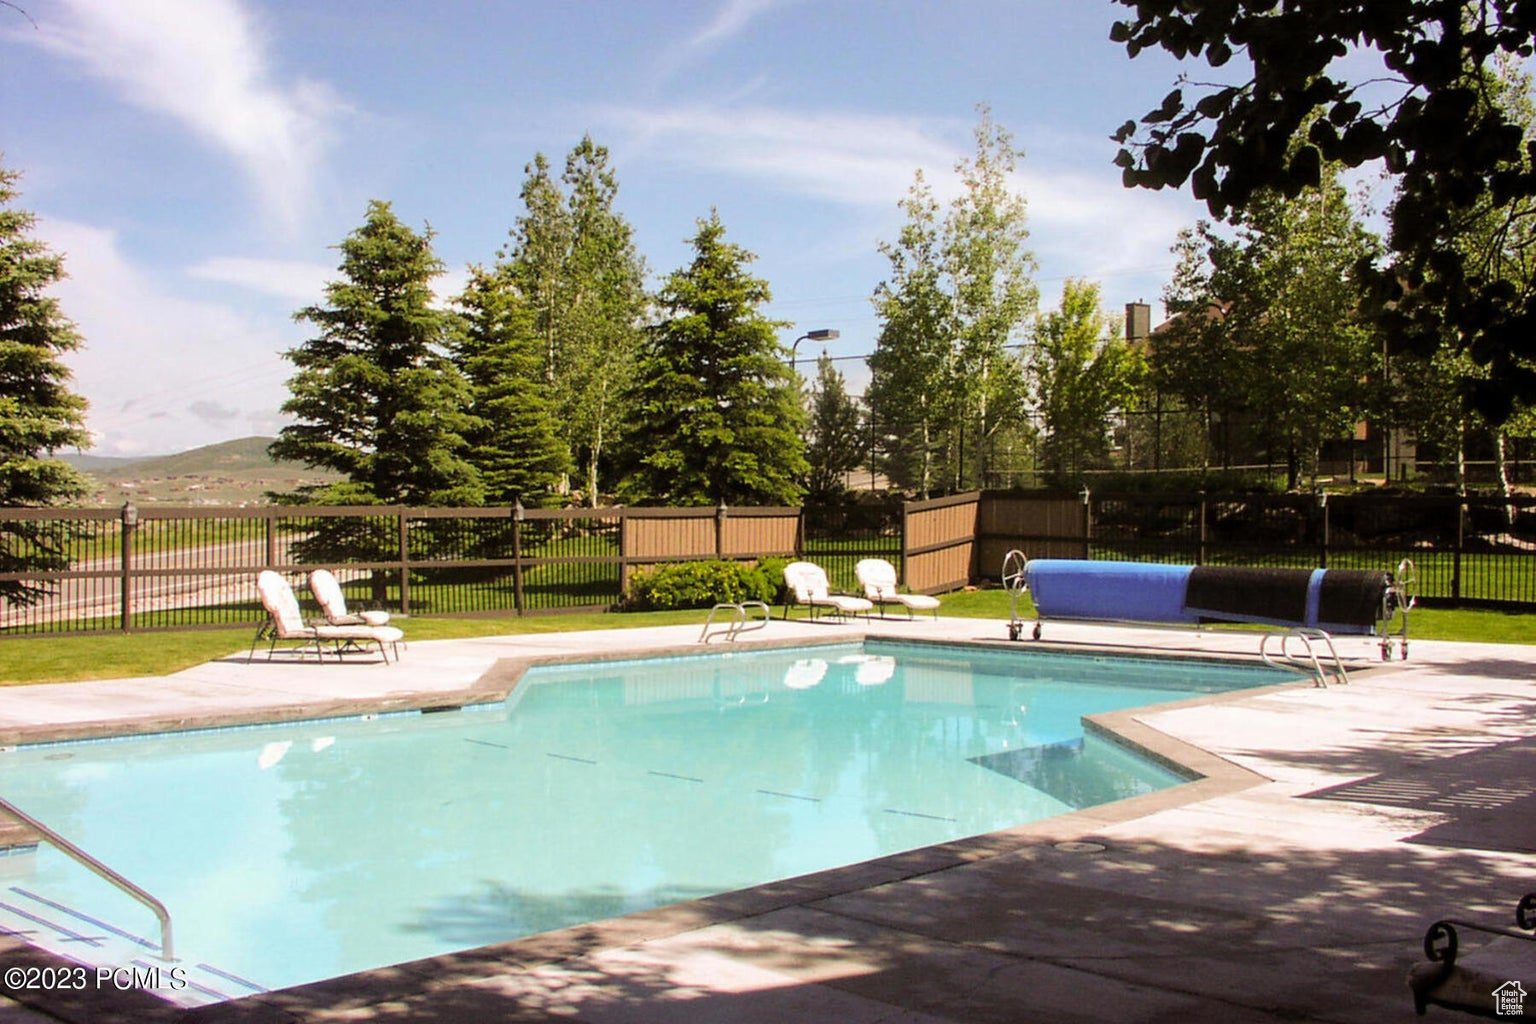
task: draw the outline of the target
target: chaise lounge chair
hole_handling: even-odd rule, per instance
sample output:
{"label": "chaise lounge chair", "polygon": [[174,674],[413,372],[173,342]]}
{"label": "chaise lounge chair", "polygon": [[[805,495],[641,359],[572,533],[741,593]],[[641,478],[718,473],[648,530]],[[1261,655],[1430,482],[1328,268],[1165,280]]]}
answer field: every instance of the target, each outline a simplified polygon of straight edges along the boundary
{"label": "chaise lounge chair", "polygon": [[897,589],[897,574],[893,565],[885,559],[873,558],[861,560],[856,567],[856,575],[865,592],[865,596],[880,608],[883,617],[886,603],[899,604],[907,609],[908,618],[913,618],[916,610],[930,611],[936,619],[940,603],[936,597],[920,594],[900,593]]}
{"label": "chaise lounge chair", "polygon": [[257,584],[262,603],[269,616],[269,621],[258,629],[247,658],[248,662],[253,659],[256,646],[264,638],[269,640],[268,661],[279,642],[298,642],[301,656],[312,647],[319,661],[324,661],[324,644],[331,643],[339,661],[344,647],[364,647],[376,645],[383,660],[389,662],[389,651],[393,648],[397,661],[403,632],[393,626],[308,624],[304,622],[297,599],[287,581],[275,571],[265,570],[259,574]]}
{"label": "chaise lounge chair", "polygon": [[787,619],[791,604],[805,604],[810,610],[812,619],[816,618],[818,609],[827,609],[839,617],[857,614],[866,614],[873,609],[873,604],[867,599],[854,596],[831,594],[824,570],[815,564],[801,561],[791,563],[783,569],[785,581],[790,591],[790,600],[785,603],[784,618]]}
{"label": "chaise lounge chair", "polygon": [[310,589],[328,624],[334,626],[355,625],[383,626],[388,624],[390,617],[387,611],[364,611],[357,613],[349,612],[341,586],[333,573],[325,569],[317,569],[310,573],[308,580]]}

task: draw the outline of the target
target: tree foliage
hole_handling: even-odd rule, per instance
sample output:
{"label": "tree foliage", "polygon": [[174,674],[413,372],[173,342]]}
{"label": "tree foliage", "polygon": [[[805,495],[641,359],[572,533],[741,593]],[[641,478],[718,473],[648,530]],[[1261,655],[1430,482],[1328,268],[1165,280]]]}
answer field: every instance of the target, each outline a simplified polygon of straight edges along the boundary
{"label": "tree foliage", "polygon": [[[57,449],[90,445],[84,422],[86,401],[70,389],[70,372],[60,357],[80,346],[81,336],[48,289],[65,276],[61,257],[32,235],[37,217],[16,207],[18,173],[0,166],[0,506],[52,505],[77,500],[85,494],[87,482],[68,465],[51,457]],[[8,521],[0,532],[0,574],[67,569],[69,532],[54,525]],[[23,605],[46,595],[48,589],[29,582],[0,580],[0,599]]]}
{"label": "tree foliage", "polygon": [[830,357],[823,354],[817,362],[817,376],[810,395],[810,411],[806,455],[809,466],[807,481],[808,499],[817,502],[833,501],[845,494],[847,475],[864,462],[868,447],[863,415],[847,393],[843,375],[836,370]]}
{"label": "tree foliage", "polygon": [[511,505],[518,501],[530,506],[546,504],[568,469],[568,454],[542,385],[540,344],[531,310],[520,294],[496,271],[475,267],[464,293],[457,300],[462,317],[453,357],[469,384],[475,421],[467,430],[467,458],[480,472],[486,502]]}
{"label": "tree foliage", "polygon": [[873,301],[882,326],[871,366],[870,402],[879,432],[888,437],[886,469],[893,482],[926,496],[935,489],[987,485],[995,451],[1025,426],[1026,384],[1017,347],[1038,303],[1033,257],[1027,248],[1027,203],[1012,187],[1018,156],[1008,133],[994,123],[984,106],[975,133],[975,155],[956,166],[962,190],[940,221],[938,204],[920,171],[901,205],[908,218],[896,242],[880,246],[891,265],[891,277],[877,288]]}
{"label": "tree foliage", "polygon": [[1231,236],[1215,232],[1208,223],[1181,237],[1179,270],[1164,299],[1175,320],[1156,336],[1151,357],[1159,385],[1229,429],[1239,419],[1255,443],[1287,465],[1289,486],[1296,487],[1301,471],[1313,467],[1322,442],[1345,437],[1368,410],[1366,380],[1379,369],[1375,332],[1359,316],[1361,291],[1353,272],[1376,251],[1377,241],[1356,221],[1346,196],[1331,170],[1325,170],[1323,184],[1288,198],[1271,190],[1254,194],[1243,212],[1233,214]]}
{"label": "tree foliage", "polygon": [[599,499],[601,462],[625,421],[624,395],[628,392],[646,306],[645,263],[636,250],[631,226],[615,209],[618,187],[607,150],[587,136],[567,155],[563,176],[556,183],[547,159],[540,153],[529,166],[522,193],[526,211],[514,227],[512,244],[500,265],[529,308],[542,349],[541,373],[572,458],[582,464],[585,499],[595,507]]}
{"label": "tree foliage", "polygon": [[895,243],[881,243],[881,251],[891,263],[891,277],[877,287],[873,301],[881,326],[876,346],[867,363],[872,377],[865,393],[876,431],[882,437],[883,469],[892,482],[927,499],[938,487],[955,406],[953,386],[953,300],[944,287],[938,232],[938,205],[920,171],[901,205],[908,217]]}
{"label": "tree foliage", "polygon": [[1536,25],[1536,0],[1288,0],[1283,4],[1188,4],[1165,0],[1116,0],[1135,15],[1115,24],[1110,36],[1134,55],[1158,47],[1181,59],[1200,59],[1230,79],[1198,86],[1183,78],[1158,106],[1115,133],[1123,147],[1116,158],[1127,185],[1155,188],[1188,185],[1216,216],[1247,207],[1267,189],[1290,197],[1319,184],[1327,162],[1355,168],[1377,160],[1397,179],[1397,198],[1391,213],[1391,264],[1370,276],[1370,309],[1399,347],[1424,354],[1448,342],[1489,371],[1464,383],[1470,398],[1492,422],[1501,422],[1521,403],[1536,399],[1536,291],[1531,282],[1469,257],[1456,243],[1472,221],[1492,210],[1510,226],[1526,222],[1533,211],[1522,201],[1536,196],[1536,175],[1526,162],[1531,149],[1519,124],[1497,104],[1487,103],[1488,68],[1501,54],[1529,58]]}
{"label": "tree foliage", "polygon": [[365,222],[341,242],[340,278],[326,286],[326,303],[300,309],[294,319],[316,326],[317,335],[285,355],[298,369],[288,383],[291,395],[282,408],[299,421],[284,427],[269,449],[275,458],[290,459],[345,474],[349,480],[291,497],[332,503],[479,504],[483,495],[479,475],[466,458],[466,435],[473,425],[468,384],[446,355],[454,324],[454,315],[433,307],[432,283],[442,270],[427,235],[418,234],[399,221],[387,202],[370,202]]}
{"label": "tree foliage", "polygon": [[775,331],[784,325],[763,317],[759,308],[771,299],[767,284],[747,271],[755,256],[725,239],[725,229],[717,213],[698,225],[691,264],[670,274],[657,298],[662,320],[648,332],[641,352],[633,394],[631,473],[625,484],[632,499],[662,504],[790,505],[801,500],[801,481],[808,469],[801,437],[803,418],[796,380],[785,363]]}
{"label": "tree foliage", "polygon": [[1037,330],[1030,368],[1037,390],[1035,404],[1044,419],[1043,461],[1048,474],[1064,485],[1074,483],[1085,470],[1101,465],[1110,448],[1114,413],[1130,401],[1145,371],[1141,353],[1124,342],[1119,321],[1106,316],[1101,306],[1099,285],[1069,278],[1064,285],[1059,309],[1044,316]]}

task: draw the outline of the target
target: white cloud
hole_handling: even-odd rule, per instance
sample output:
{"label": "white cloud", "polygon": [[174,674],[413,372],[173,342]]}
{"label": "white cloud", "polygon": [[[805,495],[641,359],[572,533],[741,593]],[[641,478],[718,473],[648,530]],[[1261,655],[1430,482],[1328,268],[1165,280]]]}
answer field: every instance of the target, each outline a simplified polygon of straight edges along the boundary
{"label": "white cloud", "polygon": [[69,276],[52,290],[85,339],[83,348],[68,357],[77,391],[89,400],[88,424],[101,454],[130,454],[178,451],[234,436],[237,423],[272,423],[286,394],[284,383],[292,370],[279,354],[299,341],[298,330],[280,308],[269,318],[168,294],[156,280],[125,258],[112,231],[47,217],[39,222],[37,236],[55,251],[64,254]]}
{"label": "white cloud", "polygon": [[712,48],[739,34],[756,18],[779,4],[779,0],[726,0],[713,19],[689,40],[689,46],[696,49]]}
{"label": "white cloud", "polygon": [[323,300],[325,285],[339,275],[333,266],[309,262],[238,257],[213,257],[188,269],[188,274],[201,279],[235,285],[283,299],[296,309]]}
{"label": "white cloud", "polygon": [[780,190],[853,205],[890,206],[906,192],[917,168],[946,171],[964,154],[934,136],[934,126],[911,118],[834,114],[792,114],[763,109],[727,109],[687,107],[655,110],[627,109],[610,112],[613,130],[634,132],[633,150],[639,157],[668,161],[681,166],[728,172]]}
{"label": "white cloud", "polygon": [[[628,109],[612,115],[613,128],[636,132],[630,151],[634,158],[668,162],[680,168],[725,173],[787,195],[806,196],[864,211],[893,234],[901,217],[895,203],[907,193],[919,168],[940,204],[956,199],[962,187],[953,167],[973,155],[968,126],[961,122],[857,114],[789,113],[759,108],[733,109],[688,107],[652,110]],[[1068,137],[1041,131],[1042,150],[1049,159],[1021,159],[1014,185],[1028,200],[1031,243],[1039,259],[1044,303],[1053,304],[1061,277],[1079,276],[1103,282],[1107,296],[1125,289],[1155,300],[1173,262],[1168,252],[1179,229],[1193,221],[1200,211],[1186,195],[1125,189],[1097,138]],[[868,237],[849,238],[850,252],[869,248]]]}
{"label": "white cloud", "polygon": [[118,89],[125,101],[176,120],[201,140],[233,158],[249,178],[266,210],[288,228],[297,227],[306,211],[329,138],[328,123],[343,106],[326,85],[302,80],[284,84],[273,81],[264,41],[240,0],[58,0],[56,15],[40,22],[39,31],[19,35],[71,60]]}

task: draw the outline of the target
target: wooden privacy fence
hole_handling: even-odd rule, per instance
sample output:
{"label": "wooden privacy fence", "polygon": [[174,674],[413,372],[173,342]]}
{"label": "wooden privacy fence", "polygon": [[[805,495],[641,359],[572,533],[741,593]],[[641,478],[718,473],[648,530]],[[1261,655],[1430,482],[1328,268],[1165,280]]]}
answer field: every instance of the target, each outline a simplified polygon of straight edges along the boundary
{"label": "wooden privacy fence", "polygon": [[1381,495],[1103,495],[1036,492],[975,492],[895,507],[604,509],[441,508],[272,506],[251,508],[0,509],[0,635],[208,627],[261,620],[253,577],[269,567],[296,579],[318,566],[337,571],[352,603],[418,614],[523,614],[608,608],[619,602],[632,572],[662,563],[713,558],[805,557],[824,566],[837,589],[854,590],[854,567],[861,557],[886,557],[913,591],[937,593],[997,578],[1005,551],[1018,547],[1029,556],[1302,567],[1391,568],[1406,558],[1416,563],[1419,594],[1432,602],[1524,608],[1536,607],[1536,499]]}

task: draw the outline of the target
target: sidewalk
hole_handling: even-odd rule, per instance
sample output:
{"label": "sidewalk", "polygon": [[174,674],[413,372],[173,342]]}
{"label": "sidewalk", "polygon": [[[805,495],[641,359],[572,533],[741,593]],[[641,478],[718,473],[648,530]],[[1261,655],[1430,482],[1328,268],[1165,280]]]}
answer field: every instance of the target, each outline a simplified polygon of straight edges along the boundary
{"label": "sidewalk", "polygon": [[[1375,1022],[1416,1019],[1404,980],[1428,924],[1443,915],[1505,918],[1536,877],[1536,648],[1414,641],[1410,659],[1354,673],[1350,686],[1286,688],[1123,714],[1102,724],[1208,772],[1204,782],[1016,829],[624,918],[191,1011],[175,1011],[133,992],[109,1004],[55,993],[30,1007],[61,1020],[302,1021],[774,1022],[1178,1020]],[[641,653],[695,644],[696,626],[414,644],[395,667],[216,662],[164,679],[0,689],[0,743],[119,727],[146,729],[370,706],[420,706],[495,693],[512,682],[506,658]],[[773,641],[825,640],[885,631],[907,636],[1002,640],[1003,622],[947,619],[845,626],[776,622],[756,636]],[[1252,636],[1051,624],[1046,638],[1141,647],[1255,650]],[[41,962],[25,947],[4,951],[5,965]]]}

